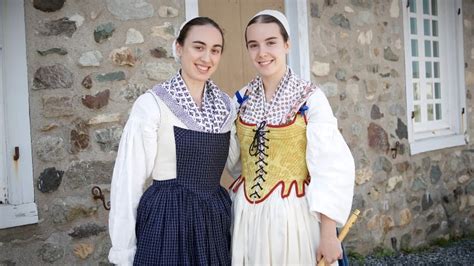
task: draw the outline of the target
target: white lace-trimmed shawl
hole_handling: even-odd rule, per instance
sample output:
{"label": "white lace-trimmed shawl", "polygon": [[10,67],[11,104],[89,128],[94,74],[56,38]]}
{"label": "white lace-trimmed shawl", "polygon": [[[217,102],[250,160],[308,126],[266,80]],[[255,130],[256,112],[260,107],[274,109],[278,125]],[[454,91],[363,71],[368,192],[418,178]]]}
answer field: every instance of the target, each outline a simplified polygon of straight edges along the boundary
{"label": "white lace-trimmed shawl", "polygon": [[230,114],[230,98],[216,86],[211,80],[206,80],[201,111],[194,101],[179,71],[178,73],[168,80],[155,86],[152,90],[157,96],[161,98],[176,116],[191,129],[211,133],[220,133],[222,129],[229,120]]}
{"label": "white lace-trimmed shawl", "polygon": [[265,94],[261,77],[258,76],[247,85],[246,95],[249,98],[240,106],[240,116],[244,122],[254,124],[264,121],[268,124],[273,125],[281,125],[289,123],[302,105],[303,105],[312,93],[317,87],[310,82],[301,79],[294,74],[292,70],[288,67],[286,72],[281,80],[275,93],[270,102],[265,101]]}

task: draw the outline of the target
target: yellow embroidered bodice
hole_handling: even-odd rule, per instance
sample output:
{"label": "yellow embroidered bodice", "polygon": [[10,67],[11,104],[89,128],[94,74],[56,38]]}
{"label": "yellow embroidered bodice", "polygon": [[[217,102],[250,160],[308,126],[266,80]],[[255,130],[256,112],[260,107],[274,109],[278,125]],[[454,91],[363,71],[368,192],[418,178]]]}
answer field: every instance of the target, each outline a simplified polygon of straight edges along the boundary
{"label": "yellow embroidered bodice", "polygon": [[275,190],[281,191],[281,197],[287,197],[290,193],[293,186],[298,196],[304,196],[304,190],[305,182],[309,182],[309,175],[306,163],[306,126],[305,117],[298,114],[291,124],[281,126],[261,125],[263,124],[255,125],[246,124],[240,119],[237,120],[237,133],[240,143],[242,167],[242,175],[233,189],[239,188],[240,183],[244,183],[246,198],[251,202],[257,203],[262,201],[267,197]]}

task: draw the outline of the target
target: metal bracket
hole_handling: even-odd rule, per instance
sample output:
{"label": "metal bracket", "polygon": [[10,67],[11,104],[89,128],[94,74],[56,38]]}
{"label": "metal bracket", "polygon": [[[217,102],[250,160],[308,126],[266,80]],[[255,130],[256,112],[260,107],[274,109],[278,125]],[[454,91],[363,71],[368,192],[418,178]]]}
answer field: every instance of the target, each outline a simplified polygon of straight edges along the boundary
{"label": "metal bracket", "polygon": [[14,161],[18,161],[20,157],[19,148],[17,145],[14,149],[14,153],[13,158]]}
{"label": "metal bracket", "polygon": [[105,202],[105,197],[100,187],[96,186],[94,186],[91,191],[93,196],[94,200],[100,199],[102,201],[103,205],[106,210],[110,210],[110,201]]}
{"label": "metal bracket", "polygon": [[396,146],[390,149],[393,160],[394,159],[397,157],[398,151],[400,144],[400,142],[398,141],[396,141],[395,145]]}

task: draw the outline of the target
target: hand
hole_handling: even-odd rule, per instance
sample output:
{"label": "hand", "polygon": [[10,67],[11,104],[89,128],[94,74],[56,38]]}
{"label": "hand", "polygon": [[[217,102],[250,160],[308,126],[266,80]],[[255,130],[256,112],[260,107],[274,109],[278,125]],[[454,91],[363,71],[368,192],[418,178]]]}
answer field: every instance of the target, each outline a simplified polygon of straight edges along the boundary
{"label": "hand", "polygon": [[326,265],[332,264],[333,263],[342,257],[342,250],[341,243],[337,237],[336,232],[336,225],[335,221],[323,214],[321,214],[320,243],[317,252],[317,259],[318,263],[322,258],[324,260]]}
{"label": "hand", "polygon": [[340,241],[339,241],[334,233],[334,237],[321,237],[321,239],[319,247],[317,251],[317,259],[318,263],[322,258],[325,262],[325,265],[329,265],[337,261],[337,260],[342,258],[342,250]]}

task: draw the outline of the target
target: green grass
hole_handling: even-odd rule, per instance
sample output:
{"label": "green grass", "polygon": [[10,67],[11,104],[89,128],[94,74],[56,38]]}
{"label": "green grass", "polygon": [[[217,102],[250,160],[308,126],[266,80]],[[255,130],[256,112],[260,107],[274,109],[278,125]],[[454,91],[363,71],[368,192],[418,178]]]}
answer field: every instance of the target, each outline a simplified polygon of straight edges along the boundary
{"label": "green grass", "polygon": [[365,257],[362,255],[356,252],[350,251],[348,251],[348,258],[350,262],[360,264],[364,264],[365,260]]}
{"label": "green grass", "polygon": [[446,247],[448,246],[454,242],[458,240],[460,240],[460,238],[455,238],[447,239],[443,238],[439,238],[432,241],[431,244],[432,245],[440,247]]}
{"label": "green grass", "polygon": [[458,241],[463,240],[470,240],[474,239],[474,232],[472,232],[459,237],[451,237],[447,239],[445,238],[439,238],[435,239],[428,244],[412,248],[407,248],[400,250],[403,252],[407,254],[416,254],[425,252],[430,251],[438,247],[447,247],[453,244]]}
{"label": "green grass", "polygon": [[380,246],[373,249],[372,255],[377,258],[381,258],[395,255],[395,251],[392,250],[382,246]]}

